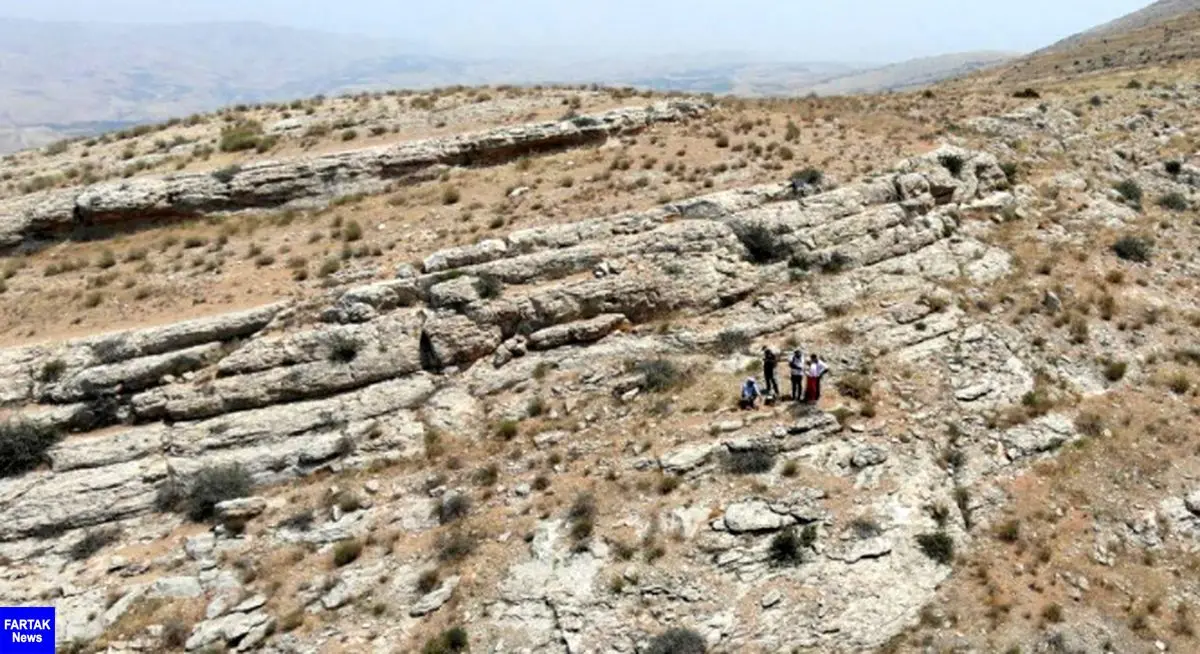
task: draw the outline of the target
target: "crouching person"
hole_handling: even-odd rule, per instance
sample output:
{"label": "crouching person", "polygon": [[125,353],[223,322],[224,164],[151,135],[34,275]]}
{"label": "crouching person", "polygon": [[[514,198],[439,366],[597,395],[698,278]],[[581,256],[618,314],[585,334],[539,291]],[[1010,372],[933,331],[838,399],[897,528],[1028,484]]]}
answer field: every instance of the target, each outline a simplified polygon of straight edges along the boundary
{"label": "crouching person", "polygon": [[746,379],[742,386],[741,395],[739,402],[739,408],[743,410],[752,410],[756,408],[758,400],[762,394],[755,379],[751,377]]}

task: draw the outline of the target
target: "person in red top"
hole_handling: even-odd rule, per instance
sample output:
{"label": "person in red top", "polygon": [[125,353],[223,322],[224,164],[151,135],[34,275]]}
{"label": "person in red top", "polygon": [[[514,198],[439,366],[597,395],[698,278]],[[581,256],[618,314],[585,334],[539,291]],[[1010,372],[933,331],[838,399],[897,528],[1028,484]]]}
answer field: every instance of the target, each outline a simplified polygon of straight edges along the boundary
{"label": "person in red top", "polygon": [[805,401],[811,404],[819,402],[821,389],[821,382],[823,377],[829,370],[827,365],[819,358],[817,354],[812,354],[809,363],[806,376]]}

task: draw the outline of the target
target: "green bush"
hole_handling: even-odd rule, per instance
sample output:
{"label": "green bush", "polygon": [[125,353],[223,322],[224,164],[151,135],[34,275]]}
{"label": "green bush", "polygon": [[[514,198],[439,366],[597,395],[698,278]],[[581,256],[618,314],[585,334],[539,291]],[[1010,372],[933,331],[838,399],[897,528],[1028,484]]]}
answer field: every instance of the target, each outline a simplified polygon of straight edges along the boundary
{"label": "green bush", "polygon": [[873,383],[870,377],[866,375],[856,373],[840,377],[835,385],[841,395],[860,401],[866,401],[871,398]]}
{"label": "green bush", "polygon": [[719,333],[715,342],[714,346],[717,351],[723,354],[732,354],[745,351],[750,346],[750,339],[743,331],[736,329],[726,329]]}
{"label": "green bush", "polygon": [[54,426],[22,420],[8,420],[0,424],[0,478],[19,475],[49,462],[45,452],[62,438],[62,431]]}
{"label": "green bush", "polygon": [[956,178],[961,174],[965,164],[963,157],[953,154],[944,154],[939,156],[938,160],[940,164]]}
{"label": "green bush", "polygon": [[1180,212],[1188,210],[1190,207],[1188,200],[1181,194],[1177,192],[1172,192],[1161,196],[1158,200],[1158,205],[1163,208],[1172,211]]}
{"label": "green bush", "polygon": [[824,176],[823,172],[818,169],[810,167],[794,172],[791,177],[792,181],[802,185],[818,186],[823,182]]}
{"label": "green bush", "polygon": [[1182,163],[1177,160],[1171,160],[1164,163],[1164,167],[1167,173],[1173,176],[1179,175],[1182,171]]}
{"label": "green bush", "polygon": [[198,522],[211,518],[216,504],[227,500],[245,497],[250,494],[253,483],[250,475],[239,463],[201,468],[191,480],[183,498],[183,510],[191,520]]}
{"label": "green bush", "polygon": [[748,224],[740,226],[735,226],[735,233],[747,250],[751,261],[758,264],[767,264],[782,261],[790,256],[790,248],[782,242],[781,238],[767,227],[760,224]]}
{"label": "green bush", "polygon": [[504,441],[510,441],[518,435],[519,429],[519,423],[514,420],[504,420],[499,423],[497,427],[497,436]]}
{"label": "green bush", "polygon": [[954,544],[952,538],[944,532],[939,532],[921,534],[917,536],[917,543],[925,555],[936,562],[946,565],[950,565],[954,557]]}
{"label": "green bush", "polygon": [[707,648],[705,639],[694,630],[681,628],[673,628],[654,637],[645,651],[646,654],[705,654]]}
{"label": "green bush", "polygon": [[476,289],[482,299],[495,299],[500,297],[503,293],[504,285],[502,281],[494,275],[487,273],[482,273],[478,277],[475,283]]}
{"label": "green bush", "polygon": [[567,514],[571,537],[578,546],[586,542],[592,535],[594,528],[596,512],[595,497],[590,493],[580,493],[575,499]]}
{"label": "green bush", "polygon": [[449,629],[426,642],[422,650],[422,654],[452,654],[469,651],[469,636],[464,628],[457,626]]}
{"label": "green bush", "polygon": [[211,176],[215,179],[223,183],[229,183],[242,169],[240,165],[234,164],[217,170],[212,172]]}
{"label": "green bush", "polygon": [[342,567],[355,561],[361,556],[363,549],[363,543],[355,539],[339,541],[334,547],[333,552],[333,562],[336,567]]}
{"label": "green bush", "polygon": [[470,555],[476,547],[476,539],[467,532],[460,530],[456,530],[448,535],[444,535],[437,540],[438,560],[445,562],[454,562],[461,561]]}
{"label": "green bush", "polygon": [[1127,179],[1113,186],[1114,188],[1127,202],[1136,207],[1140,207],[1143,197],[1143,190],[1136,182],[1130,179]]}
{"label": "green bush", "polygon": [[1151,259],[1153,246],[1149,240],[1141,237],[1127,236],[1120,239],[1113,244],[1112,249],[1117,256],[1124,260],[1140,263],[1148,263]]}
{"label": "green bush", "polygon": [[683,383],[685,376],[682,370],[671,360],[661,358],[655,360],[639,362],[635,366],[635,372],[643,376],[642,388],[649,392],[664,392],[672,389]]}
{"label": "green bush", "polygon": [[86,560],[106,546],[118,540],[121,535],[121,530],[116,527],[104,527],[87,531],[82,538],[71,546],[69,554],[72,560],[79,561]]}
{"label": "green bush", "polygon": [[1123,361],[1108,361],[1105,365],[1104,373],[1106,378],[1111,382],[1116,382],[1121,380],[1125,375],[1127,371],[1127,363]]}
{"label": "green bush", "polygon": [[262,125],[256,121],[241,121],[234,125],[222,129],[219,142],[219,149],[223,152],[236,152],[254,149],[258,147],[262,133]]}
{"label": "green bush", "polygon": [[471,506],[470,498],[464,494],[460,493],[449,493],[441,499],[435,508],[435,514],[440,524],[448,524],[464,518],[470,512]]}
{"label": "green bush", "polygon": [[723,468],[727,473],[736,475],[759,474],[769,472],[773,469],[776,455],[774,451],[765,447],[755,447],[748,449],[736,450],[728,452],[722,457]]}

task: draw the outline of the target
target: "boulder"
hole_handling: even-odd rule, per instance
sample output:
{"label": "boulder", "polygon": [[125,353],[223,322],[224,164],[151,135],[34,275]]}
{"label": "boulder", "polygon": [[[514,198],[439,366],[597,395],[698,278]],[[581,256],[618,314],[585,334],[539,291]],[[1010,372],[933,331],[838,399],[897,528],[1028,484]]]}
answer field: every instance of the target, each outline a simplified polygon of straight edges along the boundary
{"label": "boulder", "polygon": [[790,515],[775,512],[766,500],[751,499],[731,504],[725,510],[723,520],[724,528],[733,533],[772,531],[796,524],[796,519]]}

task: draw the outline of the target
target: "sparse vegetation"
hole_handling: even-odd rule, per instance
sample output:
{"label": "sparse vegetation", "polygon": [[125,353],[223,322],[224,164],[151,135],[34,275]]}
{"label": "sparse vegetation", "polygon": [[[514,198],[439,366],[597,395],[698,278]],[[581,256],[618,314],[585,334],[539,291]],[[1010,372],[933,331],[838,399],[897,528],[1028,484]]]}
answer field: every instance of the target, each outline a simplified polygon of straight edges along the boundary
{"label": "sparse vegetation", "polygon": [[769,472],[773,469],[775,461],[775,452],[767,447],[753,447],[755,448],[733,450],[725,453],[722,458],[722,464],[725,472],[736,475],[759,474]]}
{"label": "sparse vegetation", "polygon": [[634,367],[634,371],[642,377],[642,388],[649,392],[655,393],[667,391],[682,385],[686,377],[685,373],[670,359],[661,358],[653,360],[638,362]]}
{"label": "sparse vegetation", "polygon": [[106,546],[118,540],[122,533],[119,527],[102,527],[89,530],[71,546],[69,553],[72,560],[79,561],[86,560]]}
{"label": "sparse vegetation", "polygon": [[1163,208],[1171,211],[1180,212],[1187,211],[1190,207],[1188,200],[1181,193],[1175,192],[1171,192],[1161,196],[1158,200],[1158,205]]}
{"label": "sparse vegetation", "polygon": [[1143,191],[1140,185],[1136,182],[1130,179],[1126,179],[1114,186],[1114,188],[1129,205],[1136,207],[1140,207],[1143,199]]}
{"label": "sparse vegetation", "polygon": [[1144,238],[1135,236],[1127,236],[1121,238],[1113,244],[1112,248],[1115,254],[1120,258],[1124,260],[1140,263],[1146,263],[1151,260],[1153,247],[1150,241]]}
{"label": "sparse vegetation", "polygon": [[954,543],[952,538],[942,530],[936,532],[917,535],[917,542],[923,553],[934,561],[944,565],[949,565],[953,562],[954,554]]}
{"label": "sparse vegetation", "polygon": [[735,232],[742,243],[746,248],[750,261],[759,264],[769,264],[787,259],[791,253],[791,248],[784,243],[781,237],[765,225],[757,223],[735,226]]}
{"label": "sparse vegetation", "polygon": [[357,560],[361,555],[363,551],[363,544],[360,540],[354,539],[337,542],[334,547],[332,558],[333,564],[337,567],[343,567]]}
{"label": "sparse vegetation", "polygon": [[469,514],[471,507],[471,500],[467,495],[460,493],[448,493],[439,501],[435,507],[435,515],[439,523],[443,525],[449,524],[464,518]]}
{"label": "sparse vegetation", "polygon": [[654,637],[645,651],[648,654],[704,654],[707,650],[706,640],[695,630],[680,628],[673,628]]}
{"label": "sparse vegetation", "polygon": [[182,497],[172,497],[168,494],[165,508],[180,510],[196,523],[212,518],[215,505],[223,501],[249,496],[253,485],[251,475],[239,464],[226,464],[201,468],[190,480]]}
{"label": "sparse vegetation", "polygon": [[0,423],[0,478],[17,476],[49,462],[46,456],[47,450],[62,438],[62,430],[47,423],[37,423],[20,419],[9,419]]}
{"label": "sparse vegetation", "polygon": [[944,154],[939,156],[938,161],[953,177],[958,178],[961,174],[965,165],[965,160],[961,156],[953,154]]}
{"label": "sparse vegetation", "polygon": [[445,631],[426,642],[420,654],[455,654],[470,651],[468,632],[462,627],[456,626]]}

